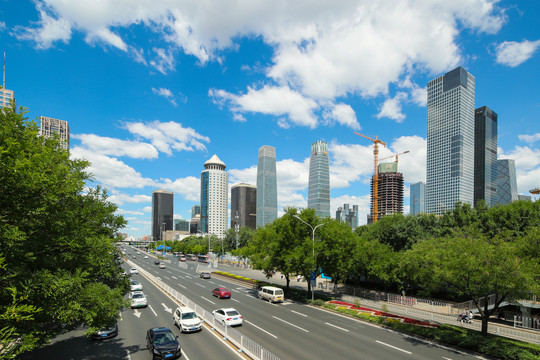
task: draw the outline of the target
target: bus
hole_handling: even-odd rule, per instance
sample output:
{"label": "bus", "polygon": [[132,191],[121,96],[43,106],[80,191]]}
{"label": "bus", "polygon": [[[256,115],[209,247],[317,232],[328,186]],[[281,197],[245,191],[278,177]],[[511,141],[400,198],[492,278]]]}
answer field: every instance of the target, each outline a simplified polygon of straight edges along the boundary
{"label": "bus", "polygon": [[208,256],[206,255],[198,255],[197,259],[198,261],[199,262],[208,263]]}

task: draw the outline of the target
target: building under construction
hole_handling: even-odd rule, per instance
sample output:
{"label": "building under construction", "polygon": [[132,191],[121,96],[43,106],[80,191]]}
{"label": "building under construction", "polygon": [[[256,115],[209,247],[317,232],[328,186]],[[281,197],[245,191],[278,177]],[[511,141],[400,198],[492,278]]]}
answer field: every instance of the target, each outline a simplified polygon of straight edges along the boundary
{"label": "building under construction", "polygon": [[[378,201],[378,212],[377,220],[379,220],[384,216],[398,213],[403,214],[403,191],[404,185],[403,174],[397,171],[397,162],[393,162],[391,163],[383,163],[378,165],[378,189],[377,193]],[[374,175],[371,180],[371,212],[368,216],[367,219],[368,224],[373,223],[374,215],[374,195],[373,190],[374,186]]]}

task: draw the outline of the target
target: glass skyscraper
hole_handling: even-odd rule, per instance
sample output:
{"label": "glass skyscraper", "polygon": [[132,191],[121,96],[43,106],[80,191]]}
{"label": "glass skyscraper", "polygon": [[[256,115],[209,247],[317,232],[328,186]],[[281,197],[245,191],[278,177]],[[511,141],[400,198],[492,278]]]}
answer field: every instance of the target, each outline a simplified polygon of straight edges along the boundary
{"label": "glass skyscraper", "polygon": [[496,182],[497,182],[497,204],[508,204],[514,201],[518,200],[517,182],[516,178],[515,165],[515,160],[511,159],[497,159],[498,170]]}
{"label": "glass skyscraper", "polygon": [[474,196],[474,147],[475,97],[475,78],[462,67],[458,67],[442,76],[428,82],[427,95],[427,159],[426,194],[426,212],[432,214],[441,214],[454,208],[456,202],[473,204]]}
{"label": "glass skyscraper", "polygon": [[308,190],[308,208],[316,209],[316,214],[320,217],[330,217],[330,186],[329,165],[328,146],[326,142],[322,141],[317,141],[312,144],[311,149]]}
{"label": "glass skyscraper", "polygon": [[205,169],[201,173],[201,232],[209,234],[214,234],[223,239],[224,234],[227,229],[228,209],[228,173],[225,171],[226,165],[214,154],[204,165]]}
{"label": "glass skyscraper", "polygon": [[277,217],[277,187],[276,164],[276,151],[274,147],[266,145],[259,148],[258,157],[256,195],[256,227],[263,227],[268,223],[273,222]]}
{"label": "glass skyscraper", "polygon": [[234,228],[238,222],[239,227],[248,227],[256,230],[256,210],[257,190],[256,186],[242,183],[231,187],[231,228]]}
{"label": "glass skyscraper", "polygon": [[423,182],[419,182],[410,185],[410,215],[416,215],[421,213],[425,213],[425,185]]}
{"label": "glass skyscraper", "polygon": [[162,240],[162,232],[169,230],[173,230],[173,209],[174,193],[167,190],[162,189],[152,192],[152,233],[153,241],[157,241]]}
{"label": "glass skyscraper", "polygon": [[497,114],[485,106],[475,110],[475,140],[474,163],[475,172],[474,173],[474,204],[483,199],[488,206],[494,205],[497,201],[497,188],[496,184],[497,174],[497,128],[498,118]]}

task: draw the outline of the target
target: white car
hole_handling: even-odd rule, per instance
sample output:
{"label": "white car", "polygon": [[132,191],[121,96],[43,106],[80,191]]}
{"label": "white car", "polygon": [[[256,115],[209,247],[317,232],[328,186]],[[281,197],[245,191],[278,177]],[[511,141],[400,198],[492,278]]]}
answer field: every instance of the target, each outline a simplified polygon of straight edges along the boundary
{"label": "white car", "polygon": [[130,274],[137,274],[139,273],[137,269],[135,268],[131,268],[130,270]]}
{"label": "white car", "polygon": [[243,320],[243,316],[239,312],[233,308],[224,308],[218,309],[213,311],[212,313],[216,321],[220,322],[225,326],[229,326],[242,325]]}
{"label": "white car", "polygon": [[175,325],[179,328],[181,332],[185,332],[200,331],[202,328],[202,322],[193,309],[186,307],[179,307],[174,311],[173,317]]}
{"label": "white car", "polygon": [[131,280],[131,285],[130,283],[131,291],[141,291],[143,290],[143,286],[142,285],[139,281],[135,280]]}
{"label": "white car", "polygon": [[129,298],[131,302],[131,308],[141,307],[145,307],[149,304],[147,304],[147,300],[143,292],[141,291],[134,291],[130,293]]}
{"label": "white car", "polygon": [[148,259],[149,258],[147,254],[146,256],[145,254],[144,259]]}

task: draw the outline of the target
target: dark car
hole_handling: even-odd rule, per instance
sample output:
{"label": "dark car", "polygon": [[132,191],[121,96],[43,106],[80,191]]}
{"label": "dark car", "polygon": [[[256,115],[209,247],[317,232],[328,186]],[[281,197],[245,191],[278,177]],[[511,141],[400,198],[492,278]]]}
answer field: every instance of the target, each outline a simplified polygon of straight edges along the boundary
{"label": "dark car", "polygon": [[154,262],[155,265],[159,265],[160,264],[160,260],[158,259],[157,258]]}
{"label": "dark car", "polygon": [[146,338],[147,340],[147,346],[152,355],[152,359],[176,359],[181,357],[181,346],[173,332],[168,327],[159,327],[147,330]]}
{"label": "dark car", "polygon": [[213,295],[221,299],[222,298],[231,298],[231,293],[227,288],[223,287],[219,287],[212,290],[212,295]]}
{"label": "dark car", "polygon": [[118,335],[118,327],[116,323],[114,325],[101,330],[96,333],[92,334],[92,339],[95,340],[112,338]]}

